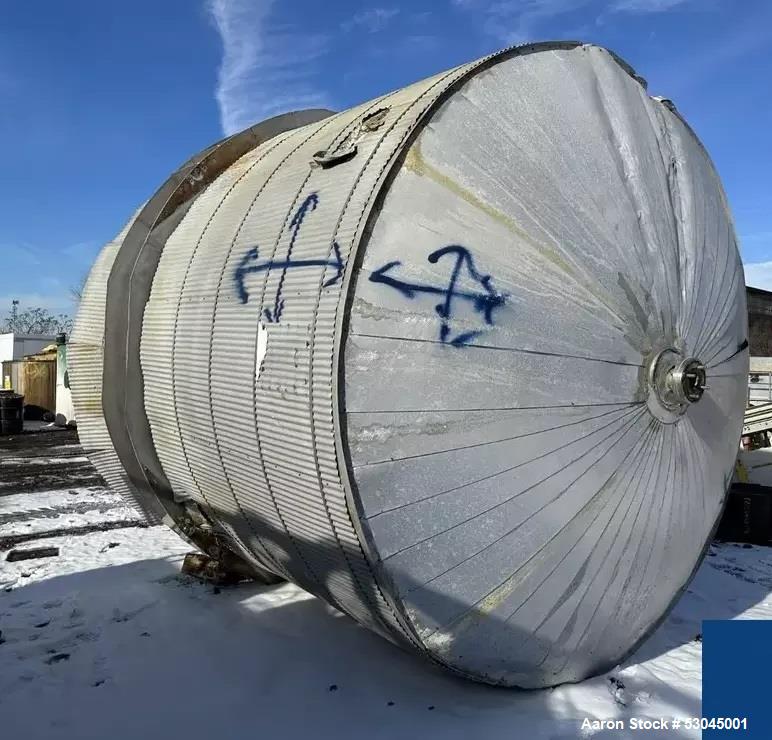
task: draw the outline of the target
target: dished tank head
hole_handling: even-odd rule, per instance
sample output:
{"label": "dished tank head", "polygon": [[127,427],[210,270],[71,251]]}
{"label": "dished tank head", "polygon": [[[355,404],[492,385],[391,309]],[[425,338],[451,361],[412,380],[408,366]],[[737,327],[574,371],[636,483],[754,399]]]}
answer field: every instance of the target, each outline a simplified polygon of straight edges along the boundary
{"label": "dished tank head", "polygon": [[139,214],[117,250],[106,284],[104,354],[89,355],[102,375],[101,401],[113,455],[138,499],[155,501],[193,542],[202,534],[259,572],[291,580],[375,631],[460,675],[490,683],[534,688],[581,679],[616,665],[654,630],[695,573],[722,510],[742,424],[748,361],[743,273],[726,199],[708,155],[670,101],[651,98],[631,68],[607,50],[570,41],[516,47],[451,70],[341,113],[312,111],[278,117],[219,143],[170,178]]}

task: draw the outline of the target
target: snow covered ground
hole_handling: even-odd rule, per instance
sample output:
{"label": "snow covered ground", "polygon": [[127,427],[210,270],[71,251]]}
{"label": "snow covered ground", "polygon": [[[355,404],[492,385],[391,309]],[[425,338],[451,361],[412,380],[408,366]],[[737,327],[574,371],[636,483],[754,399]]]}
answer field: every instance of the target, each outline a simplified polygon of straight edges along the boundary
{"label": "snow covered ground", "polygon": [[[676,732],[582,731],[583,718],[683,717],[700,715],[701,673],[701,620],[712,618],[772,618],[772,549],[726,544],[714,545],[691,586],[666,621],[630,660],[605,676],[551,690],[527,692],[492,688],[458,680],[375,636],[295,586],[245,586],[219,590],[179,574],[179,563],[189,548],[167,528],[125,526],[131,514],[112,493],[98,485],[17,492],[3,486],[3,465],[18,452],[0,447],[0,540],[22,534],[28,540],[21,546],[58,545],[60,557],[9,563],[0,555],[0,736],[11,739],[124,740],[170,738],[229,740],[233,738],[480,738],[675,737]],[[82,531],[103,521],[116,522],[114,530],[48,536],[61,530]],[[76,447],[41,450],[41,457],[52,458],[82,454]]]}

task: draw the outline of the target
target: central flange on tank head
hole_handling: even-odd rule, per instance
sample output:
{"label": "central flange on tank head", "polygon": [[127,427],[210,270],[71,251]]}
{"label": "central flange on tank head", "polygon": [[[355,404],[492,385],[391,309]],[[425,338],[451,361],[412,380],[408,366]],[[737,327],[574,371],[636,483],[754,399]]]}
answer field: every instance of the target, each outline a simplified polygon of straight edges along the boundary
{"label": "central flange on tank head", "polygon": [[694,357],[686,357],[674,347],[668,347],[654,354],[649,361],[647,367],[647,379],[648,389],[647,406],[654,416],[664,423],[674,423],[684,414],[690,405],[699,402],[708,387],[706,383],[706,370],[704,364]]}

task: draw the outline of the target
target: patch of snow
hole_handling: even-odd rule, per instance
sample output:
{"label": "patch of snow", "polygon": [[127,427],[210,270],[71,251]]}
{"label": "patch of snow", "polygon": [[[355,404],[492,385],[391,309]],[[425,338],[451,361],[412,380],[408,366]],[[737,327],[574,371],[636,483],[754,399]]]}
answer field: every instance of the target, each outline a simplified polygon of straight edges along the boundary
{"label": "patch of snow", "polygon": [[0,522],[4,514],[26,513],[33,517],[36,510],[65,506],[74,502],[81,502],[85,500],[112,502],[121,502],[123,498],[106,488],[74,487],[67,489],[57,489],[5,495],[0,500]]}
{"label": "patch of snow", "polygon": [[119,496],[108,489],[77,487],[77,488],[54,491],[40,491],[3,496],[0,500],[0,538],[11,535],[28,535],[66,528],[137,519],[137,512]]}
{"label": "patch of snow", "polygon": [[5,466],[16,466],[21,465],[38,466],[44,466],[64,464],[80,464],[89,463],[88,457],[84,456],[48,457],[16,457],[4,456],[0,461],[0,467]]}
{"label": "patch of snow", "polygon": [[[180,561],[190,547],[164,526],[45,537],[19,547],[56,546],[60,556],[8,563],[0,550],[0,729],[3,737],[28,740],[117,740],[269,738],[403,739],[529,738],[640,737],[635,731],[581,729],[583,719],[598,720],[700,716],[701,710],[702,619],[772,619],[772,549],[728,544],[714,545],[692,583],[668,618],[628,661],[603,676],[545,691],[522,691],[488,687],[459,679],[374,635],[292,584],[215,589],[179,574]],[[0,496],[0,536],[36,533],[135,518],[118,495],[103,487],[19,492]],[[646,738],[677,736],[671,731],[649,731]],[[699,732],[680,731],[679,737],[699,737]],[[47,482],[34,468],[41,487]]]}
{"label": "patch of snow", "polygon": [[[630,660],[607,675],[549,690],[528,692],[491,688],[458,679],[386,642],[291,584],[269,587],[249,585],[218,591],[179,574],[179,563],[188,546],[164,526],[46,539],[60,548],[60,557],[2,564],[2,579],[11,590],[0,591],[0,711],[4,736],[28,740],[172,738],[191,740],[219,738],[430,738],[572,738],[593,736],[593,731],[581,732],[581,720],[700,715],[702,618],[771,618],[772,550],[717,544],[669,618]],[[617,730],[596,737],[629,737]]]}
{"label": "patch of snow", "polygon": [[71,528],[132,520],[138,520],[137,510],[125,504],[119,506],[111,505],[96,505],[83,511],[65,511],[48,518],[37,517],[26,521],[4,523],[0,524],[0,537],[11,535],[30,535],[65,528]]}

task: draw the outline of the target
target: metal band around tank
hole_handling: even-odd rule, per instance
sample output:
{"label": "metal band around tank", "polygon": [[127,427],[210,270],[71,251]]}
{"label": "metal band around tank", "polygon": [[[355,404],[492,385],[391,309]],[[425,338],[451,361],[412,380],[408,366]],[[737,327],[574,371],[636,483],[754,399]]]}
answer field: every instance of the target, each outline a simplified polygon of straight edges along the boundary
{"label": "metal band around tank", "polygon": [[117,255],[108,279],[105,315],[105,343],[102,399],[104,417],[116,452],[130,480],[142,496],[159,501],[174,522],[179,506],[156,453],[144,404],[144,384],[140,363],[140,346],[143,316],[160,256],[166,241],[200,193],[225,170],[247,152],[280,134],[329,117],[334,112],[324,109],[309,109],[273,117],[207,148],[180,167],[145,205],[127,234]]}

